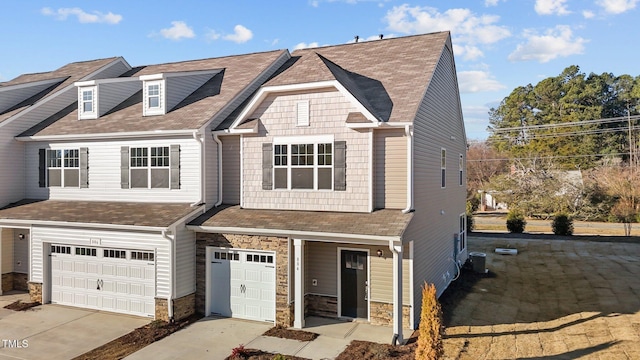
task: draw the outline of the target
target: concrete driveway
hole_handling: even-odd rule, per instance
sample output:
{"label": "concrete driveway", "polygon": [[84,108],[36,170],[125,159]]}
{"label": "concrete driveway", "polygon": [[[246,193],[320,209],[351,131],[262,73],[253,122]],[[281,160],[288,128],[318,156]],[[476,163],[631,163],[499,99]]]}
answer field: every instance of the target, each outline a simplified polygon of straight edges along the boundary
{"label": "concrete driveway", "polygon": [[[445,337],[445,356],[449,359],[640,359],[640,244],[636,243],[565,240],[532,240],[469,236],[468,250],[487,253],[486,266],[494,275],[480,279],[455,308]],[[496,247],[509,247],[518,249],[518,255],[500,255],[495,253]]]}
{"label": "concrete driveway", "polygon": [[[73,308],[55,305],[43,305],[24,311],[13,311],[0,308],[0,359],[69,359],[87,352],[150,322],[149,319],[103,312]],[[0,305],[5,307],[16,295],[0,296]]]}

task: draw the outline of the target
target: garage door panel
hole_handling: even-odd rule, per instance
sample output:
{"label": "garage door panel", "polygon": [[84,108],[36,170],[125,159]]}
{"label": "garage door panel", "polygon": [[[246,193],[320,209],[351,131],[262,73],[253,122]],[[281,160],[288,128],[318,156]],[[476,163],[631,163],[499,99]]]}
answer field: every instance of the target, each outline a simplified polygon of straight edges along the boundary
{"label": "garage door panel", "polygon": [[260,277],[260,271],[258,270],[254,270],[250,269],[245,271],[245,280],[247,281],[260,282],[261,278]]}
{"label": "garage door panel", "polygon": [[[67,305],[111,311],[144,316],[155,316],[155,264],[151,261],[133,260],[124,249],[104,251],[92,248],[92,257],[73,250],[73,246],[59,245],[56,247],[71,249],[70,252],[52,254],[51,268],[52,286],[52,302]],[[107,257],[108,251],[112,254],[121,255]]]}

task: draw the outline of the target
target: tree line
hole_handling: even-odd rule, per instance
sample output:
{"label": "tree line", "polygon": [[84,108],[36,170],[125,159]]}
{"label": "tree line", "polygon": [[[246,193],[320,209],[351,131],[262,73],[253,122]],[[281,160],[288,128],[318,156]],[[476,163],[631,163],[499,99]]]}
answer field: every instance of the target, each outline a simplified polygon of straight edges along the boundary
{"label": "tree line", "polygon": [[510,209],[516,209],[530,216],[540,214],[547,216],[561,213],[588,220],[618,221],[627,224],[638,221],[640,210],[640,180],[638,162],[638,128],[640,104],[640,76],[616,75],[609,73],[585,75],[576,65],[565,68],[558,76],[547,78],[536,84],[516,87],[497,107],[490,110],[490,135],[486,141],[469,145],[467,157],[468,198],[475,206],[479,201],[478,191],[491,191],[498,200],[507,203]]}

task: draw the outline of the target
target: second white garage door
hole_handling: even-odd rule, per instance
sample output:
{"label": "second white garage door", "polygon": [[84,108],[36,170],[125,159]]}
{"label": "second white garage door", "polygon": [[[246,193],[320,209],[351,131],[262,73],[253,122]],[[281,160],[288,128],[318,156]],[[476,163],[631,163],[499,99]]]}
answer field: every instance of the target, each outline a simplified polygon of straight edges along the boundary
{"label": "second white garage door", "polygon": [[271,252],[214,248],[209,248],[211,261],[209,290],[210,300],[210,312],[224,316],[253,320],[275,322],[275,253]]}
{"label": "second white garage door", "polygon": [[51,275],[52,279],[51,296],[52,303],[151,317],[155,317],[155,256],[153,251],[141,251],[121,249],[89,247],[84,247],[60,244],[52,244],[51,249]]}

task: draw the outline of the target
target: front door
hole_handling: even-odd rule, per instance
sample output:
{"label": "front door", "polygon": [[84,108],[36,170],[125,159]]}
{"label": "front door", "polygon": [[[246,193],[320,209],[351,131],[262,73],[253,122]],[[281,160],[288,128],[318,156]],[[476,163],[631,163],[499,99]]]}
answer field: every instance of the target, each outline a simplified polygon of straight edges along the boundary
{"label": "front door", "polygon": [[341,250],[341,315],[346,317],[357,318],[368,318],[368,280],[367,257],[367,252],[363,251]]}

